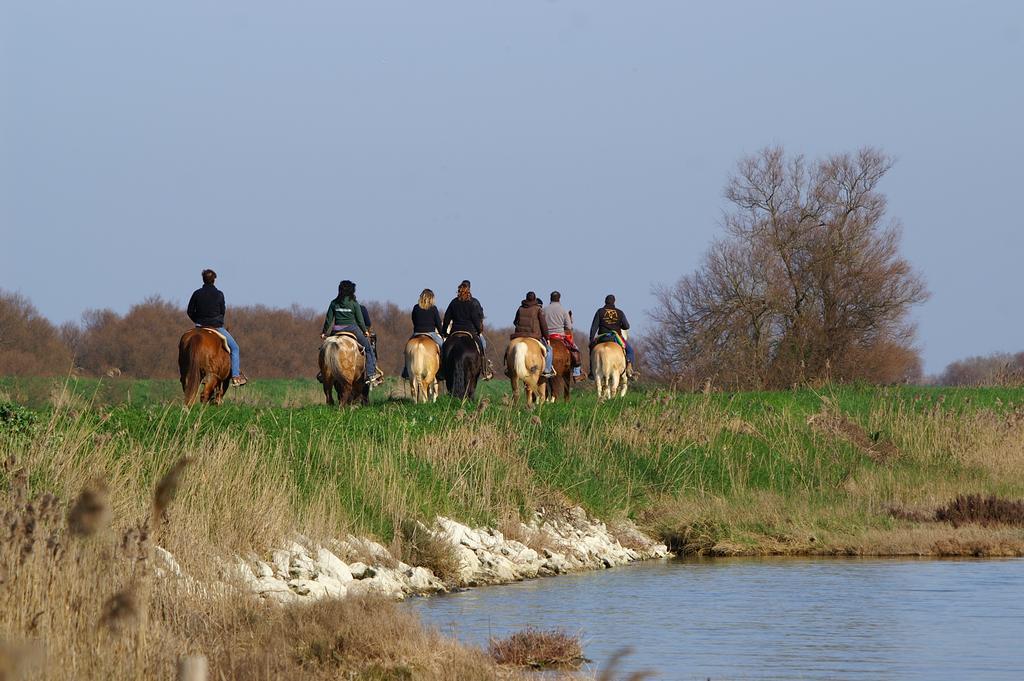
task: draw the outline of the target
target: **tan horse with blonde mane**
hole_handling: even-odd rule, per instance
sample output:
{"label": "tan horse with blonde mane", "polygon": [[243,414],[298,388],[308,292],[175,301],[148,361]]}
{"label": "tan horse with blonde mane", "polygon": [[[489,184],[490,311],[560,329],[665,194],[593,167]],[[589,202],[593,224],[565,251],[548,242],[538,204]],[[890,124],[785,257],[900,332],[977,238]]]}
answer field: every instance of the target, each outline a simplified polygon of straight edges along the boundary
{"label": "tan horse with blonde mane", "polygon": [[428,335],[415,335],[407,341],[405,352],[405,366],[413,398],[416,403],[436,402],[439,390],[438,382],[436,376],[440,368],[441,358],[440,350],[436,342]]}
{"label": "tan horse with blonde mane", "polygon": [[591,355],[591,372],[597,387],[598,399],[609,399],[613,397],[625,397],[628,386],[628,378],[626,372],[626,361],[624,349],[615,342],[604,342],[594,346]]}
{"label": "tan horse with blonde mane", "polygon": [[547,382],[542,376],[545,364],[546,348],[541,342],[531,337],[521,337],[512,339],[505,353],[506,369],[506,375],[510,378],[514,401],[518,401],[520,397],[520,381],[525,388],[528,404],[536,404],[545,400]]}
{"label": "tan horse with blonde mane", "polygon": [[223,336],[211,329],[197,327],[185,332],[179,342],[179,354],[178,359],[181,385],[183,389],[185,406],[192,406],[198,397],[201,403],[212,402],[217,405],[221,404],[231,382],[230,354]]}
{"label": "tan horse with blonde mane", "polygon": [[335,404],[333,392],[337,392],[339,406],[343,407],[356,402],[367,404],[369,400],[369,386],[365,370],[365,359],[358,341],[350,334],[340,334],[324,339],[319,354],[319,364],[325,396],[328,405]]}

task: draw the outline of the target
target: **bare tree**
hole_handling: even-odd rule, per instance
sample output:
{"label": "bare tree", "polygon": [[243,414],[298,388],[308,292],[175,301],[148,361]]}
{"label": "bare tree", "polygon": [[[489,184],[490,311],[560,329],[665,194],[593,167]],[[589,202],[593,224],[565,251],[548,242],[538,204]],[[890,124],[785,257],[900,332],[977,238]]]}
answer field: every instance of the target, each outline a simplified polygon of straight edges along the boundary
{"label": "bare tree", "polygon": [[709,380],[725,386],[779,387],[813,379],[862,380],[887,383],[903,381],[920,374],[920,362],[913,347],[914,329],[908,320],[909,309],[928,298],[923,280],[899,253],[899,223],[886,220],[886,198],[876,188],[893,163],[889,157],[871,147],[809,163],[801,156],[787,158],[782,148],[769,148],[740,161],[724,192],[730,206],[724,217],[725,238],[712,244],[699,269],[671,286],[655,289],[660,305],[651,315],[657,327],[657,341],[648,341],[649,362],[662,374],[699,384]]}

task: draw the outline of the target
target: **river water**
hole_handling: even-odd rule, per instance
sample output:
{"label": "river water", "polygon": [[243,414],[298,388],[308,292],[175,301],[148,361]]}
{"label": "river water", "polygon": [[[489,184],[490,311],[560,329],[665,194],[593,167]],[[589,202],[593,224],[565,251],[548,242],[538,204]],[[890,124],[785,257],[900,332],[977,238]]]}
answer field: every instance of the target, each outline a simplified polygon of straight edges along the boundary
{"label": "river water", "polygon": [[1024,679],[1024,560],[777,559],[655,560],[620,568],[476,589],[411,602],[425,623],[469,643],[485,646],[490,636],[501,637],[525,627],[560,628],[582,635],[586,655],[597,666],[626,646],[633,650],[622,665],[630,670],[649,670],[659,679]]}

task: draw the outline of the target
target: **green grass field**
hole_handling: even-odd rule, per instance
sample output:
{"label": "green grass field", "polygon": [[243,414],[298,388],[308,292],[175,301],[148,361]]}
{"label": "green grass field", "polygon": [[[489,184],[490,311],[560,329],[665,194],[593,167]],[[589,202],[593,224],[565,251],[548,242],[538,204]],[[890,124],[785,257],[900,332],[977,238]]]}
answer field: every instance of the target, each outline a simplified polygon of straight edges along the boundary
{"label": "green grass field", "polygon": [[[580,504],[602,519],[630,518],[685,550],[720,554],[815,552],[927,552],[936,531],[893,518],[892,508],[928,511],[965,492],[1024,498],[1024,440],[1017,410],[1024,402],[1024,390],[843,387],[785,392],[698,395],[639,388],[623,399],[598,404],[590,385],[568,404],[549,404],[532,411],[508,403],[507,382],[485,383],[480,401],[463,405],[444,396],[434,405],[415,405],[402,397],[402,387],[393,384],[375,392],[370,407],[340,409],[325,406],[316,381],[261,381],[230,393],[228,405],[184,410],[180,405],[180,387],[173,381],[2,379],[0,396],[37,409],[40,421],[32,436],[7,437],[0,452],[33,461],[33,484],[71,497],[85,474],[99,470],[126,487],[126,506],[133,494],[144,497],[155,476],[183,453],[196,458],[195,509],[211,535],[237,514],[242,532],[229,532],[228,549],[267,544],[292,531],[329,535],[366,533],[390,542],[402,521],[448,515],[466,522],[495,525],[550,505]],[[235,507],[222,513],[223,493],[230,493]],[[264,512],[268,522],[251,522]]]}

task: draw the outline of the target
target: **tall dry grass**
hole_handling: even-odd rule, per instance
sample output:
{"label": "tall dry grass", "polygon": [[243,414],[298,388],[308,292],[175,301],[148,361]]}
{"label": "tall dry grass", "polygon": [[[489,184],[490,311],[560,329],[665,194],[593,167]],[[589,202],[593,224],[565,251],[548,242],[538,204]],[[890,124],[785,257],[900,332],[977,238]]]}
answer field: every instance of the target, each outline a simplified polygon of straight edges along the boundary
{"label": "tall dry grass", "polygon": [[[0,501],[0,627],[5,635],[0,651],[0,673],[6,679],[137,679],[172,678],[178,658],[195,655],[207,657],[212,679],[305,679],[370,678],[489,679],[510,678],[480,651],[468,649],[420,627],[414,616],[391,603],[366,597],[283,608],[267,604],[236,586],[218,561],[241,547],[264,543],[269,535],[295,529],[302,520],[289,509],[288,490],[272,484],[271,471],[259,468],[255,450],[190,439],[186,434],[181,441],[188,453],[169,466],[145,469],[156,462],[133,450],[139,460],[96,455],[104,449],[81,424],[57,422],[74,417],[58,413],[37,440],[10,442],[3,474],[7,489]],[[60,493],[75,489],[74,472],[93,471],[69,503],[58,493],[40,491],[30,480],[50,480]],[[258,506],[268,512],[264,518],[245,516]],[[238,462],[252,465],[245,471],[237,470]],[[173,558],[156,546],[171,547]],[[220,445],[212,451],[201,448],[205,444]]]}

